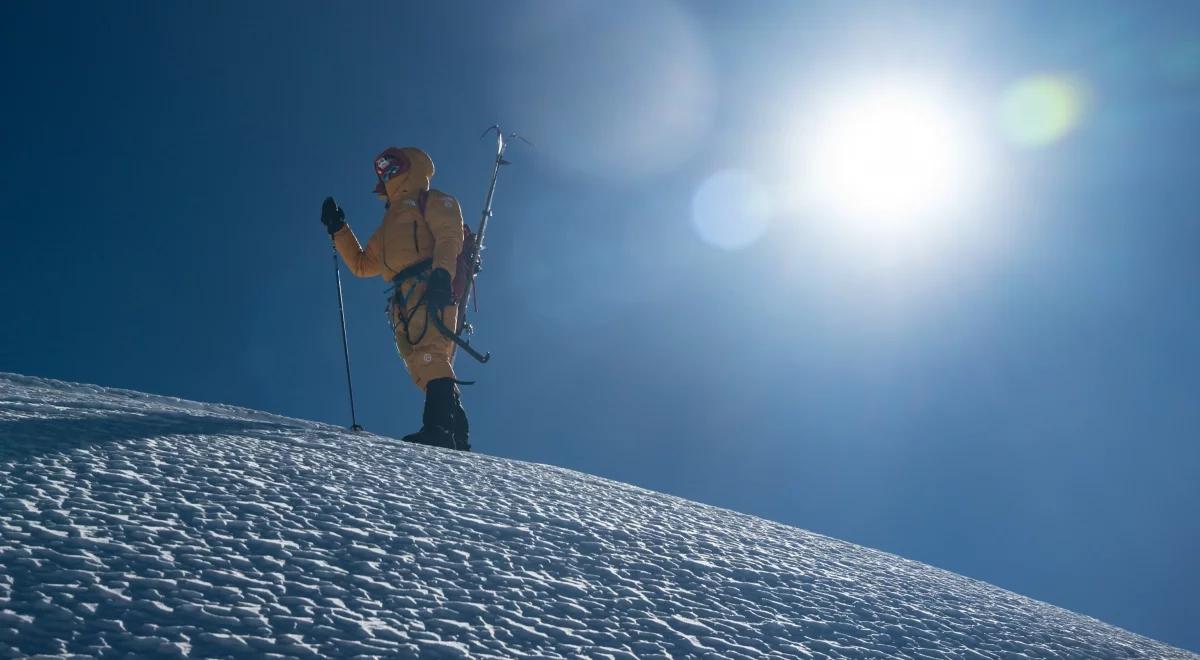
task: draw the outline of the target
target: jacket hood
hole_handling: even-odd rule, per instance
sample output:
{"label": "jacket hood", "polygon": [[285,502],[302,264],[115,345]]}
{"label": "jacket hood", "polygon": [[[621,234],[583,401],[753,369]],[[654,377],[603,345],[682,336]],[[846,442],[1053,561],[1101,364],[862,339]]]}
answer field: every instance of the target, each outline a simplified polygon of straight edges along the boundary
{"label": "jacket hood", "polygon": [[414,197],[422,191],[428,191],[431,186],[431,179],[435,172],[435,166],[429,155],[421,149],[414,147],[390,147],[379,154],[376,158],[391,155],[402,155],[410,164],[409,169],[402,174],[393,177],[385,182],[381,181],[377,182],[374,192],[384,200],[396,200]]}

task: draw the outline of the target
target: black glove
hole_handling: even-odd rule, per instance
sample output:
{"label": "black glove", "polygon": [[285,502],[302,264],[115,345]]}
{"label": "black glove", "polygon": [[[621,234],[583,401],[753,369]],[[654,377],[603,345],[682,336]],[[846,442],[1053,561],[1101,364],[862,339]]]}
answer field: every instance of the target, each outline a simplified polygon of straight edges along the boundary
{"label": "black glove", "polygon": [[445,269],[436,268],[429,277],[425,297],[426,303],[437,310],[454,304],[454,297],[452,287],[452,279],[450,275]]}
{"label": "black glove", "polygon": [[331,237],[338,231],[345,226],[345,216],[342,210],[336,203],[332,197],[328,197],[324,200],[322,208],[321,221],[325,226]]}

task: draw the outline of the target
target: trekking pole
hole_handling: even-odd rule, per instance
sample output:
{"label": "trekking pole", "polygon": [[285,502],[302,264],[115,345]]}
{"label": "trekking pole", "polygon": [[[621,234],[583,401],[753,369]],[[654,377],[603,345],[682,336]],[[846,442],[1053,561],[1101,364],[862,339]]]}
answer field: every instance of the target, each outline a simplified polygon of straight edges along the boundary
{"label": "trekking pole", "polygon": [[345,360],[347,381],[352,421],[351,431],[362,431],[363,427],[358,424],[356,418],[355,404],[352,383],[346,324],[344,312],[343,296],[340,275],[340,268],[336,244],[333,244],[333,257],[335,268],[335,276],[337,287],[339,312]]}

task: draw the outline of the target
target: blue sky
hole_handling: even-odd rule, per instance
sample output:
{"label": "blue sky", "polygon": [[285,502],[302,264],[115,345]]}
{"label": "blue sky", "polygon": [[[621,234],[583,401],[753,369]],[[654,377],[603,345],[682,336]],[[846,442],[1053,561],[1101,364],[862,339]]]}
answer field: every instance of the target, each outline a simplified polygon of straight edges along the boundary
{"label": "blue sky", "polygon": [[[9,2],[0,9],[0,41],[6,83],[0,165],[4,225],[0,369],[241,405],[336,423],[348,423],[330,246],[318,219],[322,197],[335,195],[364,239],[380,218],[369,161],[389,144],[422,146],[438,164],[434,186],[459,197],[471,223],[477,222],[493,145],[477,135],[493,122],[526,134],[538,148],[514,147],[499,190],[480,290],[477,343],[496,355],[488,367],[462,364],[477,451],[574,468],[766,517],[948,568],[1194,650],[1200,649],[1195,593],[1200,590],[1200,316],[1195,124],[1200,112],[1200,33],[1194,3],[996,3],[657,3],[355,4],[351,10],[317,3],[123,3],[111,6]],[[813,190],[834,167],[819,154],[830,100],[847,97],[860,117],[873,87],[929,87],[968,151],[937,179],[956,182],[956,201],[897,222],[886,210],[857,215]],[[422,405],[389,341],[382,282],[343,275],[360,419],[370,430],[397,436],[415,429]],[[850,181],[857,199],[882,199],[871,181]]]}

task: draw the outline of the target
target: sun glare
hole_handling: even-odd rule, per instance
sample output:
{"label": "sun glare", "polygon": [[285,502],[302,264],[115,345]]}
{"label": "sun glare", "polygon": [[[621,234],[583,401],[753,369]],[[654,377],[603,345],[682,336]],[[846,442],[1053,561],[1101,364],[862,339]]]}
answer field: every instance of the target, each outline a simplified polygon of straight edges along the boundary
{"label": "sun glare", "polygon": [[1083,83],[1065,76],[1039,75],[1020,80],[1007,91],[1002,101],[1000,117],[1002,128],[1011,141],[1023,147],[1042,147],[1061,140],[1077,127],[1085,108],[1086,95]]}
{"label": "sun glare", "polygon": [[948,104],[937,95],[907,86],[897,85],[849,94],[830,104],[818,123],[810,168],[813,197],[829,210],[846,216],[871,219],[878,229],[895,228],[898,221],[938,212],[959,199],[964,192],[970,159],[963,127]]}

